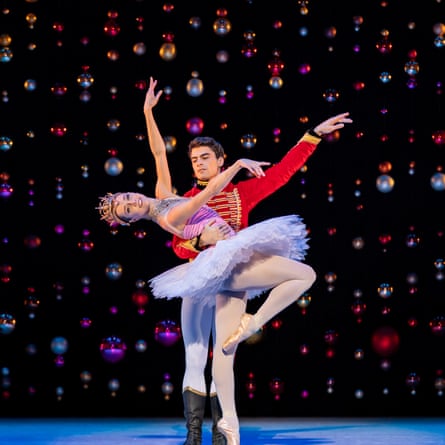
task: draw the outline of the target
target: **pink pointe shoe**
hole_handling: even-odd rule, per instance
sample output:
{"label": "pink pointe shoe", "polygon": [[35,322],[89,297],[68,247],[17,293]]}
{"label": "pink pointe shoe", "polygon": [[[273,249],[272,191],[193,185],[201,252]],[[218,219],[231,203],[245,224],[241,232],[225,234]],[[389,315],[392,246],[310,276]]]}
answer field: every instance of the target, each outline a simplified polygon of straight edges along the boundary
{"label": "pink pointe shoe", "polygon": [[235,351],[237,345],[248,338],[252,335],[258,330],[255,323],[254,316],[250,314],[244,313],[241,318],[240,324],[237,329],[224,343],[222,347],[223,351],[226,355],[231,354]]}
{"label": "pink pointe shoe", "polygon": [[225,438],[228,445],[240,445],[240,436],[238,422],[233,422],[233,426],[227,419],[222,418],[218,421],[217,426],[218,430],[222,433]]}

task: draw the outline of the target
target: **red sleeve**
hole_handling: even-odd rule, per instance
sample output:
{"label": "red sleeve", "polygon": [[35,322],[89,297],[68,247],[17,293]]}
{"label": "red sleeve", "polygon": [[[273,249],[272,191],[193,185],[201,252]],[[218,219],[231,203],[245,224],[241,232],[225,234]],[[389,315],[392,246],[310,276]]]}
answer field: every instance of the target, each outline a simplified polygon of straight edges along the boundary
{"label": "red sleeve", "polygon": [[[315,150],[318,144],[321,140],[306,133],[284,156],[279,162],[266,170],[266,176],[261,178],[253,178],[237,183],[236,187],[246,208],[243,210],[245,218],[253,207],[284,185],[288,182],[295,173],[300,169]],[[192,247],[189,240],[184,240],[174,236],[172,242],[172,247],[175,253],[179,258],[186,259],[193,259],[200,253]],[[183,196],[191,196],[197,192],[192,189]]]}
{"label": "red sleeve", "polygon": [[266,176],[261,178],[253,178],[245,181],[241,181],[236,185],[243,198],[244,205],[247,205],[248,212],[260,202],[287,183],[291,178],[305,163],[310,156],[315,150],[320,140],[307,134],[305,134],[296,145],[291,148],[280,161],[266,170]]}

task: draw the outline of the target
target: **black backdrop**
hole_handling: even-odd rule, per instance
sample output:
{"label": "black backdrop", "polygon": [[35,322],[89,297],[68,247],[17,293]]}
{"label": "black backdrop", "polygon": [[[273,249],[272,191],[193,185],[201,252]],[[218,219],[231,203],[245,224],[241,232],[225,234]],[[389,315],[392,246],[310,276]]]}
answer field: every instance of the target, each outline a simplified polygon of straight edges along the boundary
{"label": "black backdrop", "polygon": [[[302,170],[285,187],[256,208],[250,222],[291,212],[302,215],[310,230],[311,247],[307,260],[316,270],[319,278],[304,300],[286,309],[254,341],[240,346],[235,365],[239,415],[439,415],[443,412],[444,328],[444,159],[445,121],[443,96],[445,9],[441,1],[415,2],[239,1],[162,3],[156,0],[51,2],[2,0],[0,160],[1,187],[0,208],[0,327],[1,411],[3,415],[105,415],[182,416],[181,383],[184,357],[179,329],[175,344],[166,345],[161,331],[171,324],[179,328],[180,301],[154,301],[144,280],[180,262],[169,247],[169,236],[154,225],[139,223],[130,228],[109,229],[94,210],[100,196],[110,191],[132,190],[153,193],[153,167],[146,140],[142,108],[147,78],[152,75],[166,92],[155,111],[161,131],[169,143],[172,175],[179,194],[189,188],[193,179],[185,148],[193,135],[187,124],[196,117],[204,126],[201,135],[212,135],[226,147],[228,163],[241,156],[275,162],[312,126],[334,114],[348,110],[355,122],[333,138],[323,141]],[[124,350],[119,360],[107,347],[111,344]],[[202,87],[190,87],[190,79],[202,80]],[[248,303],[252,310],[262,299]],[[248,58],[246,48],[256,53]]]}

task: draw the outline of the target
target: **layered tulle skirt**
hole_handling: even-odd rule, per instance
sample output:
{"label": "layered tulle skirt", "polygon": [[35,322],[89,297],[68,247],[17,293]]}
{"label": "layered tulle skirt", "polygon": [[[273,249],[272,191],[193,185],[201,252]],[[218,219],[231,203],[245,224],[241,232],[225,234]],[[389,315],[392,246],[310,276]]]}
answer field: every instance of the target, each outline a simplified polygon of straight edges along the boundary
{"label": "layered tulle skirt", "polygon": [[[154,297],[170,299],[178,297],[185,298],[193,298],[204,304],[211,306],[215,304],[215,295],[220,292],[229,291],[227,283],[235,269],[238,273],[241,269],[262,257],[270,255],[277,255],[300,261],[304,259],[308,248],[308,241],[306,226],[298,215],[287,215],[266,220],[243,229],[229,239],[218,241],[215,246],[209,248],[200,253],[194,260],[180,265],[166,271],[152,278],[148,282]],[[249,299],[257,296],[270,289],[260,288],[246,290]]]}

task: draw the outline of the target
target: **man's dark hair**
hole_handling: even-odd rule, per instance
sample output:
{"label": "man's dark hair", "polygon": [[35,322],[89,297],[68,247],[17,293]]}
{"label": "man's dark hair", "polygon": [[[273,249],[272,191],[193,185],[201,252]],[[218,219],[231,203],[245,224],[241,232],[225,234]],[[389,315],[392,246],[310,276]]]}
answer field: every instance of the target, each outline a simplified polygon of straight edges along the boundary
{"label": "man's dark hair", "polygon": [[192,149],[197,147],[208,146],[215,154],[216,158],[225,157],[225,153],[224,149],[221,144],[211,137],[199,136],[190,141],[188,148],[188,154],[190,158]]}

